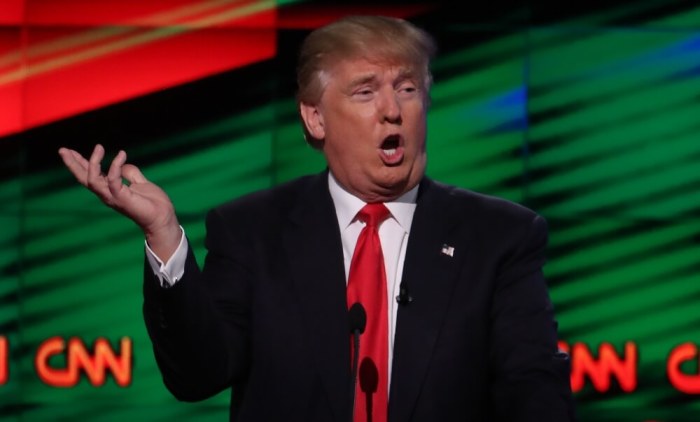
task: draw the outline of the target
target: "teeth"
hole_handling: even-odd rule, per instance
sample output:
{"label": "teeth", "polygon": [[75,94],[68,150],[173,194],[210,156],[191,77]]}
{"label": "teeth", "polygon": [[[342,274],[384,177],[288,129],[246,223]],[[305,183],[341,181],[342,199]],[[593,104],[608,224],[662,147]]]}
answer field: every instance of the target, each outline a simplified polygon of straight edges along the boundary
{"label": "teeth", "polygon": [[383,150],[385,154],[390,156],[395,154],[396,152],[396,148],[393,148],[389,149],[383,149]]}

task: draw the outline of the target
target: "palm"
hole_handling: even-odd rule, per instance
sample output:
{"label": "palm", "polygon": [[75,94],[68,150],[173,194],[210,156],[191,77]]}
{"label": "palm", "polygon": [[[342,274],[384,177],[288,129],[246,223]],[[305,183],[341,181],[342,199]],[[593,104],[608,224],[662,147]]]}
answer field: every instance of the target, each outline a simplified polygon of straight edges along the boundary
{"label": "palm", "polygon": [[110,199],[112,202],[104,201],[110,206],[133,220],[142,228],[154,228],[165,225],[166,221],[162,221],[170,214],[173,213],[173,206],[167,194],[159,187],[153,183],[147,180],[142,182],[133,182],[128,186],[122,183],[117,188],[121,191],[116,195],[112,195]]}

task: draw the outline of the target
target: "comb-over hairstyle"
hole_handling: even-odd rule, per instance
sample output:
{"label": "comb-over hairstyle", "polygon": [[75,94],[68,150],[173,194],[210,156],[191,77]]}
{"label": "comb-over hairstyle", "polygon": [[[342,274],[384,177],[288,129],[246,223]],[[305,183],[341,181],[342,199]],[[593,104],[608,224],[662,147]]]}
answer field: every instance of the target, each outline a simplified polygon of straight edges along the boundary
{"label": "comb-over hairstyle", "polygon": [[297,100],[309,104],[317,104],[322,96],[325,84],[324,72],[331,68],[333,64],[343,59],[365,58],[371,61],[385,62],[412,67],[423,80],[425,91],[428,92],[433,79],[428,66],[436,51],[434,40],[428,33],[405,20],[390,17],[376,16],[348,16],[311,32],[301,46],[297,70],[297,81],[298,85]]}

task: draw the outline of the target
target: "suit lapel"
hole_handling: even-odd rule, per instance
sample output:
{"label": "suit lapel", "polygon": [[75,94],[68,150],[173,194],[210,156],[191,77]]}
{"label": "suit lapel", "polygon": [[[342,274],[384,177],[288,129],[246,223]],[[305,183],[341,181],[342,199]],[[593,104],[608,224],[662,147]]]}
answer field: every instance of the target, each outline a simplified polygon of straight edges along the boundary
{"label": "suit lapel", "polygon": [[389,422],[408,421],[419,395],[445,315],[454,285],[462,251],[457,248],[450,257],[449,250],[443,253],[443,245],[454,246],[457,240],[452,238],[456,232],[454,225],[462,219],[456,217],[457,210],[450,207],[449,192],[428,179],[424,179],[421,184],[407,249],[402,281],[408,289],[413,302],[399,307],[395,336],[389,411]]}
{"label": "suit lapel", "polygon": [[325,391],[336,421],[343,420],[349,409],[350,365],[349,334],[346,299],[346,288],[342,248],[335,209],[327,187],[327,171],[312,180],[308,189],[299,196],[299,200],[290,215],[290,222],[284,231],[283,240],[291,268],[291,277],[300,305],[304,322],[304,336],[308,341]]}

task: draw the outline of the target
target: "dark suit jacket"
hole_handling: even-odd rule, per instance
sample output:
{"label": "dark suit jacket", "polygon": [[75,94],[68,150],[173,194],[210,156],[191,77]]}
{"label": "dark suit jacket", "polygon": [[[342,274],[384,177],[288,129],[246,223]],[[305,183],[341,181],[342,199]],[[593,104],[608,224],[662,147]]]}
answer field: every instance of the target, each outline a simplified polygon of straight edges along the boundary
{"label": "dark suit jacket", "polygon": [[[212,210],[207,217],[207,257],[201,273],[190,250],[184,277],[169,289],[160,288],[150,269],[146,268],[144,315],[166,386],[179,400],[199,401],[232,386],[231,419],[238,421],[347,421],[350,411],[350,339],[340,232],[324,172],[239,199]],[[509,202],[436,183],[426,178],[422,180],[408,244],[402,280],[414,300],[398,310],[389,407],[390,422],[427,421],[566,421],[573,420],[567,356],[557,353],[556,325],[542,272],[547,234],[545,221],[528,209]],[[453,257],[441,252],[444,244],[454,248]]]}

